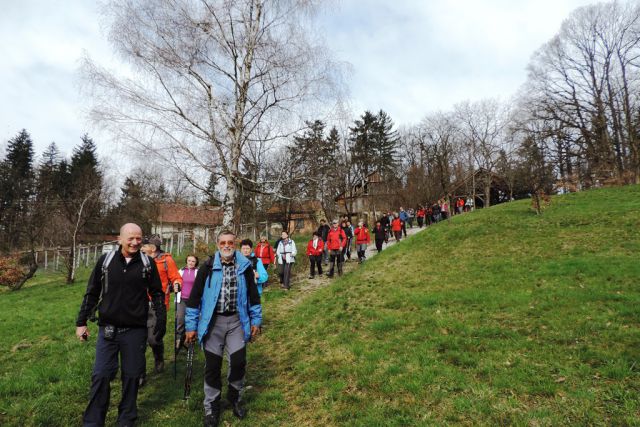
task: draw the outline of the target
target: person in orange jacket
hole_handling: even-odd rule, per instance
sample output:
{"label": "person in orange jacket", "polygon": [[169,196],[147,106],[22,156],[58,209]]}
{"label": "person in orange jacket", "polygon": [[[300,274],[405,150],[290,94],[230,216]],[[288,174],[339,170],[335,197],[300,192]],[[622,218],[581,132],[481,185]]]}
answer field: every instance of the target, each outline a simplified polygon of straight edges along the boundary
{"label": "person in orange jacket", "polygon": [[317,265],[318,275],[322,275],[322,259],[324,248],[324,241],[320,238],[320,234],[318,231],[314,231],[312,239],[308,243],[306,253],[310,260],[310,273],[309,278],[312,279],[315,277],[315,268]]}
{"label": "person in orange jacket", "polygon": [[355,230],[354,234],[356,241],[356,245],[359,263],[362,263],[365,259],[365,253],[368,245],[371,241],[369,231],[363,221],[359,221],[358,226]]}
{"label": "person in orange jacket", "polygon": [[391,229],[395,237],[396,241],[400,242],[402,235],[402,233],[403,223],[399,216],[399,215],[396,211],[394,214],[394,218],[391,223]]}
{"label": "person in orange jacket", "polygon": [[[180,290],[182,283],[182,278],[175,262],[170,254],[163,251],[161,248],[162,239],[157,234],[143,239],[142,251],[148,256],[154,260],[162,283],[162,289],[165,294],[165,304],[168,313],[170,306],[170,300],[169,296],[172,291],[176,293]],[[155,371],[158,373],[164,371],[164,346],[162,337],[157,337],[150,333],[148,335],[148,343],[153,352],[155,361]],[[147,323],[147,326],[150,332],[155,328],[156,318],[155,312],[150,305]],[[144,375],[140,383],[144,384]]]}

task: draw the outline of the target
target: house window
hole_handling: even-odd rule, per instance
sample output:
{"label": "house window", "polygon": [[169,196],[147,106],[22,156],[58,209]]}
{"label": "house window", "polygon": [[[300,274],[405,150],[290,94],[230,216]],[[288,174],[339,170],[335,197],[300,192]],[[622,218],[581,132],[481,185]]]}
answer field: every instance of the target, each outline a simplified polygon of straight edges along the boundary
{"label": "house window", "polygon": [[296,219],[295,222],[295,228],[296,230],[303,229],[304,227],[304,220],[302,219]]}

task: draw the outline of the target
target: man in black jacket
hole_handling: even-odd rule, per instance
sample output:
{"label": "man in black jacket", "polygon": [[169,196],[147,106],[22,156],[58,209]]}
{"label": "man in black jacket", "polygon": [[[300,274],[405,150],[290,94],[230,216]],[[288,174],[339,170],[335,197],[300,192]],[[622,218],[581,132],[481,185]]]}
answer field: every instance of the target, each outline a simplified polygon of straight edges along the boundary
{"label": "man in black jacket", "polygon": [[118,423],[122,426],[132,426],[137,418],[137,396],[139,385],[138,380],[145,370],[145,350],[147,338],[147,316],[149,308],[148,299],[150,295],[158,317],[154,335],[163,336],[166,330],[166,313],[161,282],[155,263],[140,253],[142,238],[142,231],[138,225],[130,223],[121,227],[119,240],[120,245],[117,251],[102,256],[98,261],[89,279],[87,288],[76,323],[76,336],[85,342],[88,338],[87,321],[97,309],[99,317],[99,326],[89,403],[84,413],[83,426],[100,426],[104,424],[109,402],[110,390],[110,381],[114,379],[118,369],[118,356],[121,361],[122,397],[118,409]]}
{"label": "man in black jacket", "polygon": [[328,234],[330,230],[330,226],[327,224],[325,219],[320,219],[320,225],[317,230],[321,239],[325,243],[322,256],[323,264],[328,266],[328,250],[326,245]]}

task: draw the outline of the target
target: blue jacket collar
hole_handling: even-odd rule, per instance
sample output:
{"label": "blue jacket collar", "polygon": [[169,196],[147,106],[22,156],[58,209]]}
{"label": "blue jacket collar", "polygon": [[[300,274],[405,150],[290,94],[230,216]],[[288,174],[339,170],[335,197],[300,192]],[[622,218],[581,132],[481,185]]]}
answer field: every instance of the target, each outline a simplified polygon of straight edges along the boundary
{"label": "blue jacket collar", "polygon": [[[239,250],[235,250],[235,261],[238,274],[242,274],[248,267],[251,267],[251,263]],[[213,265],[212,270],[222,270],[222,265],[221,261],[220,252],[216,251]]]}

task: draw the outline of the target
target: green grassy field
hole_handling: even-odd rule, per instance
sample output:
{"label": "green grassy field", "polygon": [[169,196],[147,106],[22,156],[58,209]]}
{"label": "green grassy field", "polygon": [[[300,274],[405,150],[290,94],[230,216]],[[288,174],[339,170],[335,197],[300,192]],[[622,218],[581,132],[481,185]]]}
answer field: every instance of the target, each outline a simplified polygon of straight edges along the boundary
{"label": "green grassy field", "polygon": [[[291,290],[288,294],[274,289],[264,295],[264,334],[249,349],[246,401],[250,413],[245,421],[236,421],[227,409],[222,420],[230,425],[291,426],[309,425],[390,426],[425,425],[640,425],[640,185],[578,193],[553,198],[552,205],[541,217],[531,213],[528,201],[514,202],[463,215],[430,228],[390,248],[328,286],[309,291]],[[86,402],[95,341],[83,345],[74,338],[74,320],[85,284],[66,286],[55,280],[0,294],[0,425],[78,425]],[[183,361],[180,357],[179,380],[174,382],[170,362],[164,375],[153,375],[139,397],[140,425],[202,425],[202,354],[196,355],[192,400],[182,402]],[[115,422],[120,383],[115,380],[109,423]]]}

